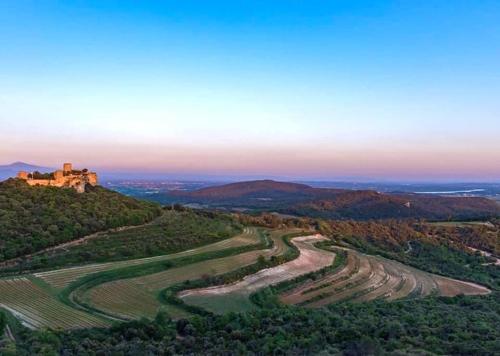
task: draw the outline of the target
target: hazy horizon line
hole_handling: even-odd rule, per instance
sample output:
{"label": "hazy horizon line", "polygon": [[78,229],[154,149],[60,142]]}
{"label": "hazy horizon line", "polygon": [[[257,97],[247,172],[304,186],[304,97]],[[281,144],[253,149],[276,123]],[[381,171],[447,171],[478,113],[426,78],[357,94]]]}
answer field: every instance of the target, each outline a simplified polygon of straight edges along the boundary
{"label": "hazy horizon line", "polygon": [[[381,184],[500,184],[500,178],[488,178],[478,179],[441,177],[443,178],[419,178],[421,179],[398,177],[348,176],[310,176],[298,174],[296,175],[280,175],[260,173],[252,174],[222,174],[203,172],[186,172],[164,171],[162,170],[145,172],[142,168],[130,168],[126,169],[103,167],[94,168],[90,167],[79,167],[96,170],[102,180],[106,181],[121,180],[127,179],[132,180],[149,180],[154,181],[169,180],[200,181],[223,182],[234,182],[252,180],[277,180],[289,182],[344,183],[357,184],[355,183],[366,184],[374,183]],[[0,166],[7,166],[17,164],[24,164],[38,167],[46,169],[57,169],[51,165],[29,163],[25,161],[18,160],[10,163],[0,164]]]}

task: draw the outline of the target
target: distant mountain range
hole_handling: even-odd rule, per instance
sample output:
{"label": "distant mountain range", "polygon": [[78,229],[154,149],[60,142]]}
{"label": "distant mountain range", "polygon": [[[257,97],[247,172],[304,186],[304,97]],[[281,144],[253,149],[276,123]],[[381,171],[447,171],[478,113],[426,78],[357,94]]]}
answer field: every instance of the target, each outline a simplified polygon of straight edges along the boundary
{"label": "distant mountain range", "polygon": [[433,195],[404,193],[381,193],[370,190],[355,190],[320,188],[316,188],[303,184],[280,182],[269,180],[259,180],[255,181],[241,182],[206,188],[190,192],[180,191],[172,191],[162,195],[164,202],[194,203],[217,207],[236,209],[242,208],[256,210],[274,211],[285,214],[337,219],[375,219],[398,218],[421,218],[441,220],[446,219],[476,219],[500,216],[500,206],[492,200],[478,197],[446,197]]}
{"label": "distant mountain range", "polygon": [[49,172],[55,170],[52,168],[39,166],[26,163],[22,162],[15,162],[8,165],[0,165],[0,181],[7,179],[11,177],[15,177],[19,171],[24,171],[31,172],[36,171],[45,172]]}

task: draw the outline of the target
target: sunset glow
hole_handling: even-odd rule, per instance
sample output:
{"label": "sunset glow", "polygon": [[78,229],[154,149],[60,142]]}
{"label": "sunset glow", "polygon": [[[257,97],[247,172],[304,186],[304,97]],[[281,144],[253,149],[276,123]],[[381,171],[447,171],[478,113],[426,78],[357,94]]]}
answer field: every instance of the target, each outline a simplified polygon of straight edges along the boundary
{"label": "sunset glow", "polygon": [[320,179],[357,178],[361,179],[446,180],[500,181],[500,9],[497,1],[476,3],[457,1],[452,13],[439,1],[406,3],[404,8],[397,2],[291,2],[198,2],[128,3],[119,7],[110,2],[9,2],[0,3],[0,165],[19,160],[46,166],[57,166],[65,160],[103,170],[144,171],[175,175],[268,176]]}

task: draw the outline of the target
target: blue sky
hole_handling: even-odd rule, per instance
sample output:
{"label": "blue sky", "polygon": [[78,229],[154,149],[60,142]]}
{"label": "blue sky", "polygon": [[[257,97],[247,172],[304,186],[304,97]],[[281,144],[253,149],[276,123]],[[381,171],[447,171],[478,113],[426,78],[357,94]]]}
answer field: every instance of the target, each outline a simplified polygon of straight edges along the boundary
{"label": "blue sky", "polygon": [[0,163],[21,160],[52,166],[67,160],[104,169],[146,170],[180,174],[266,175],[308,178],[356,177],[386,179],[432,180],[437,179],[500,180],[500,2],[492,1],[135,1],[2,1],[0,11]]}

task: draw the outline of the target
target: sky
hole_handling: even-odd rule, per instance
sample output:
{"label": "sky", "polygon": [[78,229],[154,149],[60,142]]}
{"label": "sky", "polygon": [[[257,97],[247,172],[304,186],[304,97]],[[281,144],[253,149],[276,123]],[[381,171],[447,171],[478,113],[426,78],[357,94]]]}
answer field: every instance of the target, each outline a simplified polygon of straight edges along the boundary
{"label": "sky", "polygon": [[204,1],[72,1],[0,1],[0,164],[20,161],[54,167],[66,161],[103,171],[153,172],[179,176],[283,177],[304,179],[500,181],[500,1],[355,1],[293,1]]}

